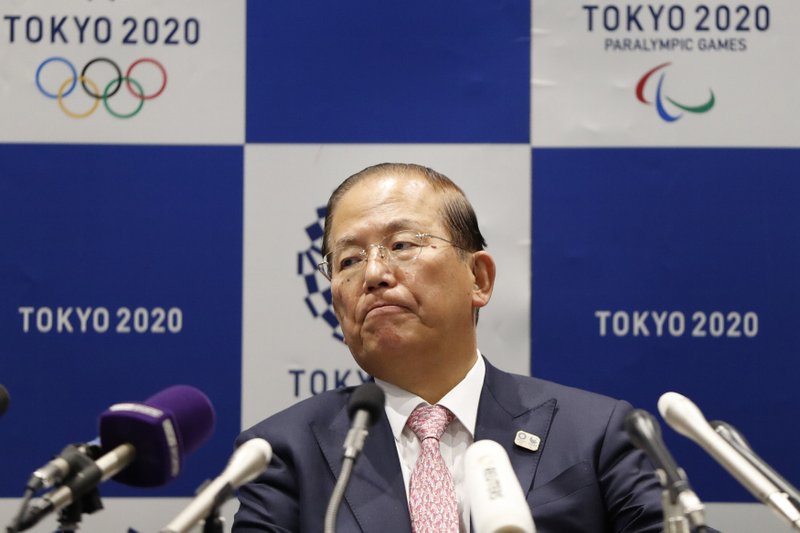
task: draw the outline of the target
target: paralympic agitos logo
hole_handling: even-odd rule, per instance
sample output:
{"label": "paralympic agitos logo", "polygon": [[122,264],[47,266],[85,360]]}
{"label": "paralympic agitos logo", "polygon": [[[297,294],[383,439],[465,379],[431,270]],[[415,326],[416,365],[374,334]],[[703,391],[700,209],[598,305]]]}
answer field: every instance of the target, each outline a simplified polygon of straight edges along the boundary
{"label": "paralympic agitos logo", "polygon": [[[661,119],[667,122],[673,122],[678,120],[687,112],[695,114],[702,114],[711,110],[715,103],[715,96],[713,90],[709,89],[710,96],[706,102],[695,105],[689,105],[677,101],[665,94],[665,89],[664,84],[666,77],[666,69],[672,62],[666,62],[655,67],[645,73],[637,82],[635,94],[637,99],[644,104],[651,105],[655,104],[657,112]],[[654,101],[648,101],[645,96],[645,92],[655,74],[660,71],[660,75],[656,84],[655,96]]]}
{"label": "paralympic agitos logo", "polygon": [[[132,118],[140,113],[146,101],[155,99],[165,91],[167,84],[167,71],[160,62],[152,58],[141,58],[132,62],[123,75],[119,65],[110,58],[97,57],[85,63],[79,75],[74,64],[66,58],[54,56],[43,60],[35,71],[35,82],[38,89],[46,98],[55,100],[63,113],[72,118],[81,119],[91,116],[102,102],[107,112],[114,117],[122,119]],[[134,70],[143,74],[144,78],[134,76]],[[83,100],[73,97],[78,94],[84,94]],[[111,106],[112,99],[121,102]],[[67,103],[78,100],[74,105]],[[153,72],[143,72],[146,69]]]}

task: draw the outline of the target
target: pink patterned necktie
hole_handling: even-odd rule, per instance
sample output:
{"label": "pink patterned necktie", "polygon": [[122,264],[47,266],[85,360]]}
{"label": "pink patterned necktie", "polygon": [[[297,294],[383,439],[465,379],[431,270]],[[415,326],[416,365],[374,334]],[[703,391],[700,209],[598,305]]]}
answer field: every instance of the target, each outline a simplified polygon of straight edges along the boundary
{"label": "pink patterned necktie", "polygon": [[441,454],[438,440],[455,417],[445,406],[418,406],[410,416],[407,422],[408,427],[416,434],[421,444],[421,450],[410,480],[409,494],[412,529],[415,533],[459,533],[459,524],[457,499],[452,478]]}

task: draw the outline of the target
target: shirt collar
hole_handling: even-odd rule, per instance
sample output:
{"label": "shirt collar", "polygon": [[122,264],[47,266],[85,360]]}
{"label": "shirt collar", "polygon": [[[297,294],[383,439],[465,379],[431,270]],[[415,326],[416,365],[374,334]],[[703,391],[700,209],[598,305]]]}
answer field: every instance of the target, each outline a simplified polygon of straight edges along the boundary
{"label": "shirt collar", "polygon": [[[463,379],[440,400],[438,404],[448,408],[468,431],[473,438],[474,436],[478,407],[486,370],[485,363],[479,351],[476,362]],[[421,404],[428,404],[420,397],[401,388],[379,379],[374,380],[383,390],[386,397],[385,409],[395,440],[399,440],[408,418],[415,408]]]}

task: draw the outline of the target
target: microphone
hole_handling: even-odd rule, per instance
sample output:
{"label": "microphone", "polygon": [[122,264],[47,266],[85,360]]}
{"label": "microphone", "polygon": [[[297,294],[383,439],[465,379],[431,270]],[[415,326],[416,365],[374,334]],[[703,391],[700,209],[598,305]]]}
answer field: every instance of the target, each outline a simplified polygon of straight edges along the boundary
{"label": "microphone", "polygon": [[35,471],[30,478],[27,485],[27,490],[33,493],[45,488],[49,488],[67,479],[71,472],[75,472],[88,465],[89,462],[98,458],[100,454],[99,438],[92,442],[80,444],[71,444],[64,448],[61,453],[46,464]]}
{"label": "microphone", "polygon": [[339,506],[344,495],[355,461],[362,450],[368,433],[368,428],[378,420],[384,410],[385,398],[383,390],[373,382],[367,382],[356,388],[351,395],[347,408],[348,414],[351,419],[351,426],[346,436],[343,446],[344,450],[342,468],[327,507],[324,522],[324,533],[331,533],[335,532],[335,524]]}
{"label": "microphone", "polygon": [[136,458],[129,468],[124,470],[114,477],[115,481],[135,487],[154,487],[164,485],[179,476],[183,466],[183,457],[191,453],[210,438],[215,426],[215,411],[208,397],[198,389],[185,385],[176,385],[163,390],[140,403],[121,403],[113,405],[100,415],[99,424],[100,437],[103,449],[111,449],[129,442],[136,450]]}
{"label": "microphone", "polygon": [[7,389],[0,383],[0,416],[2,416],[7,410],[10,403],[10,397]]}
{"label": "microphone", "polygon": [[134,461],[135,453],[134,447],[128,443],[118,447],[102,456],[88,466],[80,470],[68,483],[39,499],[31,503],[30,507],[24,509],[18,523],[13,526],[9,531],[23,531],[34,526],[44,517],[52,512],[58,511],[87,494],[100,483],[112,477]]}
{"label": "microphone", "polygon": [[493,440],[479,440],[468,447],[464,459],[467,496],[470,503],[472,520],[477,533],[536,533],[535,525],[522,489],[504,448]]}
{"label": "microphone", "polygon": [[371,382],[362,384],[352,394],[348,404],[348,414],[352,422],[344,443],[344,457],[355,459],[363,448],[368,432],[367,428],[373,424],[382,414],[385,403],[385,396],[383,390],[377,385]]}
{"label": "microphone", "polygon": [[793,504],[797,507],[800,503],[800,492],[788,481],[778,473],[753,451],[746,439],[732,426],[724,421],[714,420],[709,423],[714,430],[738,452],[775,485],[791,499]]}
{"label": "microphone", "polygon": [[[56,457],[33,473],[28,483],[28,488],[35,491],[53,486],[68,478],[70,474],[77,471],[85,464],[87,455],[91,459],[95,459],[100,455],[96,445],[102,443],[105,450],[130,441],[139,452],[140,459],[131,470],[114,479],[125,484],[144,487],[161,486],[180,474],[180,457],[193,451],[208,438],[213,430],[215,418],[213,407],[205,395],[193,387],[178,385],[166,389],[149,398],[140,404],[132,403],[114,404],[100,416],[100,437],[89,443],[68,446]],[[184,442],[179,442],[176,436],[181,436]]]}
{"label": "microphone", "polygon": [[767,505],[797,529],[800,529],[800,512],[791,503],[785,494],[735,450],[729,443],[713,430],[700,410],[691,400],[675,392],[667,392],[659,398],[658,407],[662,416],[674,430],[689,438],[706,450],[710,455],[759,500]]}
{"label": "microphone", "polygon": [[238,487],[252,480],[265,470],[272,457],[272,448],[265,439],[256,438],[247,441],[236,449],[223,472],[219,476],[204,487],[187,507],[172,520],[160,533],[186,533],[230,497]]}
{"label": "microphone", "polygon": [[[629,436],[634,445],[643,450],[656,467],[662,485],[667,492],[664,498],[669,498],[669,502],[664,501],[665,521],[681,521],[685,516],[692,530],[705,526],[704,506],[691,488],[684,470],[678,466],[665,444],[663,440],[660,425],[650,413],[641,409],[633,409],[625,418],[624,425]],[[677,516],[671,516],[673,511],[677,511]]]}
{"label": "microphone", "polygon": [[51,512],[57,511],[86,495],[101,482],[111,478],[123,484],[139,487],[152,487],[165,484],[180,475],[184,455],[191,453],[210,437],[215,423],[214,409],[207,397],[200,390],[184,385],[177,385],[168,388],[140,403],[122,403],[113,405],[99,417],[99,431],[103,449],[109,452],[75,472],[69,482],[41,498],[32,502],[30,508],[23,510],[18,526],[20,531],[30,528]]}

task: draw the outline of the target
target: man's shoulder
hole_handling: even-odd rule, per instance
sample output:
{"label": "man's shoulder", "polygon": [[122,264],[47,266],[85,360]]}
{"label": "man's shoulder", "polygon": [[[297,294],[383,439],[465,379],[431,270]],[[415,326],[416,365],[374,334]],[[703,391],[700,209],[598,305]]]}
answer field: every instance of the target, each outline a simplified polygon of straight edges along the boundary
{"label": "man's shoulder", "polygon": [[339,415],[346,406],[350,396],[355,387],[348,387],[327,391],[300,401],[278,412],[271,415],[243,431],[238,440],[242,441],[255,437],[267,438],[286,437],[294,433],[307,431],[309,427],[317,423],[326,423],[331,421],[335,416]]}
{"label": "man's shoulder", "polygon": [[509,387],[515,389],[517,395],[535,403],[555,399],[560,408],[590,409],[594,411],[599,410],[613,410],[621,405],[627,408],[631,405],[626,401],[617,399],[607,395],[537,377],[507,372],[493,367],[486,379],[491,388],[493,382],[495,389],[507,392]]}

